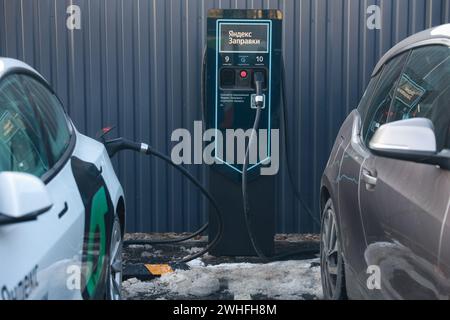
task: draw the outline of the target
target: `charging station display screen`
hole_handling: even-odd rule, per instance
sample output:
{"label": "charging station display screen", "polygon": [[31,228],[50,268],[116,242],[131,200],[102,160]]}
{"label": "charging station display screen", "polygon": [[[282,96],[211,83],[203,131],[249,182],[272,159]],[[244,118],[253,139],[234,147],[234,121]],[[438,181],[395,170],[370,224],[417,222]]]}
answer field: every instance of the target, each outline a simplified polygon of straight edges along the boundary
{"label": "charging station display screen", "polygon": [[268,53],[269,49],[269,27],[267,24],[249,23],[220,23],[220,53]]}

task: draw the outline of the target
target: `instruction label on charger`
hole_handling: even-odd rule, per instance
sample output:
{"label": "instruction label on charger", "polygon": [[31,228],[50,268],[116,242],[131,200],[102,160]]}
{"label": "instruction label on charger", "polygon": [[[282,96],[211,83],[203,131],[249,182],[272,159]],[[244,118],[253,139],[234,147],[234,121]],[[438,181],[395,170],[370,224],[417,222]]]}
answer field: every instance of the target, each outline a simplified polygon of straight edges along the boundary
{"label": "instruction label on charger", "polygon": [[246,99],[248,98],[248,94],[239,94],[228,93],[224,94],[221,94],[220,97],[220,103],[222,106],[226,106],[228,104],[245,103]]}

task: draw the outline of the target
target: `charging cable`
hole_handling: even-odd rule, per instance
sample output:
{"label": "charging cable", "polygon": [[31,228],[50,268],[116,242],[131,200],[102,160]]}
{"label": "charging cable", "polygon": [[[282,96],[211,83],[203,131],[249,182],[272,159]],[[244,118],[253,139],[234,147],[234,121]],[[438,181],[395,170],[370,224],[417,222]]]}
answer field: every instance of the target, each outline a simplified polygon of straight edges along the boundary
{"label": "charging cable", "polygon": [[[129,150],[141,153],[145,155],[154,156],[164,161],[182,174],[191,182],[196,186],[212,205],[218,220],[218,232],[215,238],[201,251],[195,254],[186,257],[175,263],[186,263],[196,259],[204,255],[214,248],[217,245],[221,238],[223,233],[223,216],[217,203],[210,193],[204,188],[200,182],[183,167],[175,164],[172,159],[154,149],[148,145],[143,143],[138,143],[130,141],[124,138],[118,138],[104,143],[110,157],[114,157],[119,151]],[[125,241],[123,245],[146,245],[169,244],[183,242],[192,239],[206,231],[208,224],[206,224],[199,230],[190,236],[182,238],[170,240],[133,240]]]}
{"label": "charging cable", "polygon": [[242,172],[242,193],[244,209],[245,220],[247,229],[247,232],[253,247],[256,253],[261,259],[266,260],[268,259],[259,246],[254,236],[253,228],[252,223],[252,217],[251,213],[249,200],[248,195],[248,187],[247,174],[249,163],[249,153],[253,144],[258,131],[262,112],[262,109],[264,105],[264,97],[262,91],[264,80],[264,75],[260,72],[255,72],[254,77],[256,90],[255,103],[257,109],[254,123],[252,131],[247,148],[245,153],[245,157]]}
{"label": "charging cable", "polygon": [[308,207],[294,181],[292,166],[290,159],[289,149],[288,132],[288,112],[285,83],[286,79],[284,61],[284,57],[282,60],[282,78],[281,82],[282,96],[282,110],[284,133],[284,144],[286,156],[286,161],[289,180],[290,184],[295,196],[303,208],[307,213],[315,224],[320,228],[321,227],[321,223],[317,217],[313,213],[309,207]]}
{"label": "charging cable", "polygon": [[254,77],[255,81],[256,93],[255,102],[257,109],[254,123],[250,140],[246,150],[242,174],[242,190],[244,214],[248,234],[253,247],[258,257],[265,262],[279,261],[293,256],[309,254],[316,254],[318,250],[309,248],[285,253],[272,257],[267,257],[261,249],[254,235],[252,223],[252,217],[248,195],[248,183],[247,179],[249,160],[249,155],[252,145],[254,142],[254,137],[259,129],[260,122],[263,106],[264,108],[264,97],[262,93],[262,89],[264,82],[264,75],[260,72],[256,72]]}

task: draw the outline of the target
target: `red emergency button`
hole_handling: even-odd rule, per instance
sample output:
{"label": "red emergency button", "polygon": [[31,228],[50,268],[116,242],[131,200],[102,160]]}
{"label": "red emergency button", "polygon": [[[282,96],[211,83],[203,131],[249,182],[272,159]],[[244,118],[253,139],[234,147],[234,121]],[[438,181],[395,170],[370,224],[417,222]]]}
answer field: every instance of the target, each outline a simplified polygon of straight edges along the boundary
{"label": "red emergency button", "polygon": [[246,70],[242,70],[240,73],[240,77],[243,79],[246,79],[248,76],[248,72]]}

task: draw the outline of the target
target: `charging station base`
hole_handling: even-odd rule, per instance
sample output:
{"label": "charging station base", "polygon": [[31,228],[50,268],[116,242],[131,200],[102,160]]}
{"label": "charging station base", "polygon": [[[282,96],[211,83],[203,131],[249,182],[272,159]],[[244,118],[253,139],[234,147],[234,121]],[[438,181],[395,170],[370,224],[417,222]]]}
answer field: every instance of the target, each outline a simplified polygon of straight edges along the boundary
{"label": "charging station base", "polygon": [[[210,175],[210,191],[220,207],[221,211],[225,213],[223,219],[223,234],[221,239],[217,246],[209,253],[215,256],[257,256],[248,234],[243,209],[242,190],[240,184],[229,179],[221,173],[211,170]],[[249,181],[248,186],[249,199],[252,213],[252,228],[255,239],[261,249],[266,256],[273,256],[275,249],[274,243],[276,219],[276,210],[274,197],[275,191],[275,176],[263,176],[253,181]],[[210,226],[209,237],[210,241],[215,238],[218,232],[217,216],[211,211],[215,209],[211,207],[209,216]]]}

